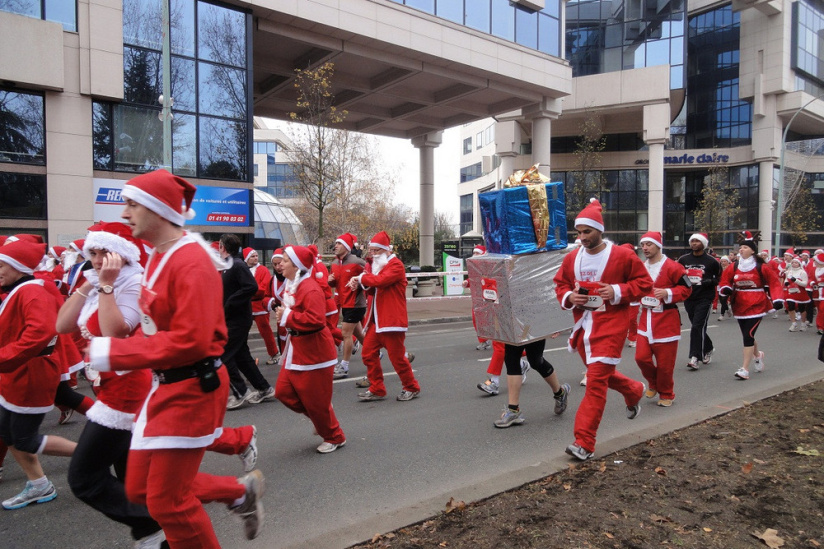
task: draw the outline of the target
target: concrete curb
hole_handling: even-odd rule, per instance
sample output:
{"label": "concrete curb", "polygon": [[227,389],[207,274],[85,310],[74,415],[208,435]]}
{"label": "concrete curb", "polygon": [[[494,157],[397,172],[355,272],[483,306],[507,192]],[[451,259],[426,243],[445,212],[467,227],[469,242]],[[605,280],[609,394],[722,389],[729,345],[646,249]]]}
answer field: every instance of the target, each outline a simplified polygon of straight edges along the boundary
{"label": "concrete curb", "polygon": [[[479,483],[428,498],[413,505],[381,514],[344,528],[303,541],[298,545],[290,546],[286,549],[296,549],[308,547],[346,547],[369,540],[376,533],[384,533],[426,520],[441,513],[450,497],[468,503],[476,502],[541,479],[566,469],[572,462],[562,449],[558,454],[550,456],[546,460],[525,468],[507,472]],[[818,372],[776,385],[750,395],[750,400],[735,399],[716,405],[696,409],[636,432],[600,440],[594,461],[608,458],[610,454],[637,444],[699,423],[749,405],[754,402],[824,379],[824,372]]]}

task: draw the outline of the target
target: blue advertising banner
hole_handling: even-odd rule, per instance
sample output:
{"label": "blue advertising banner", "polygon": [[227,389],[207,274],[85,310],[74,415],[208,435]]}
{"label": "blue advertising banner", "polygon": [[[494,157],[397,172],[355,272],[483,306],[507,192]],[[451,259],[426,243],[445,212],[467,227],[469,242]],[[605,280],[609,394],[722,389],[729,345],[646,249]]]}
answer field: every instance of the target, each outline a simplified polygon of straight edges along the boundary
{"label": "blue advertising banner", "polygon": [[[192,204],[195,215],[194,219],[186,221],[188,225],[216,226],[228,226],[247,227],[251,225],[251,190],[221,187],[199,186]],[[96,221],[121,221],[120,215],[123,209],[124,202],[121,196],[121,192],[127,181],[121,180],[95,178],[93,181],[95,197],[94,211],[93,215]]]}

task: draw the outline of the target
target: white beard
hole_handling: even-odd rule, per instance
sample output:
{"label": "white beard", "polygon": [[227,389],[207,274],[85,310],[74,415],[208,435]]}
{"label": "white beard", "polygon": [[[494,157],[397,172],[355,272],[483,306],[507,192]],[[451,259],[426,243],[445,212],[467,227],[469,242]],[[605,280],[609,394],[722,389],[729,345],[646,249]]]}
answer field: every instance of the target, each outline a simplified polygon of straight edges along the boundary
{"label": "white beard", "polygon": [[48,255],[44,255],[40,262],[34,270],[38,272],[42,272],[45,271],[49,272],[53,270],[55,266],[55,261],[50,257]]}
{"label": "white beard", "polygon": [[379,274],[382,269],[387,265],[389,260],[389,256],[385,254],[381,253],[381,254],[373,256],[372,266],[372,270],[374,274]]}
{"label": "white beard", "polygon": [[78,252],[66,252],[63,257],[62,264],[64,269],[67,273],[71,268],[77,261],[79,254]]}
{"label": "white beard", "polygon": [[295,274],[295,278],[291,280],[287,278],[284,283],[283,302],[286,308],[290,309],[294,307],[295,303],[295,295],[299,282],[298,282],[301,275],[299,271]]}

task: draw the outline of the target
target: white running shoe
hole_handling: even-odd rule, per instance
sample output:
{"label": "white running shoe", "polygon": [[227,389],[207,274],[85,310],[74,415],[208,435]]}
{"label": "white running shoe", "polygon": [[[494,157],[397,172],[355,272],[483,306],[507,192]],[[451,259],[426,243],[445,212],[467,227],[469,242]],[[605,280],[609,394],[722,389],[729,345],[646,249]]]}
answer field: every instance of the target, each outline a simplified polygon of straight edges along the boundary
{"label": "white running shoe", "polygon": [[765,366],[764,356],[764,352],[760,351],[758,356],[754,359],[754,369],[757,374],[763,371]]}
{"label": "white running shoe", "polygon": [[747,370],[742,367],[743,368],[739,368],[735,374],[735,377],[742,380],[748,380],[749,378],[749,374],[748,370]]}
{"label": "white running shoe", "polygon": [[584,386],[584,388],[587,384],[587,375],[585,371],[579,384],[580,386]]}
{"label": "white running shoe", "polygon": [[798,327],[796,322],[794,321],[793,320],[789,329],[789,332],[794,332],[798,331]]}

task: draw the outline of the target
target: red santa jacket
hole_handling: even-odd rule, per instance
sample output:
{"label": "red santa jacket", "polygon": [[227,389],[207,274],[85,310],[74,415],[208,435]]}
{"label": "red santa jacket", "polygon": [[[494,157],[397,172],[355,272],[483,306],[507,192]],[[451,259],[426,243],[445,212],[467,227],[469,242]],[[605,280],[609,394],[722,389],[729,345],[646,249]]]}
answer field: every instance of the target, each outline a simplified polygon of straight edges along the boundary
{"label": "red santa jacket", "polygon": [[20,283],[4,296],[0,307],[0,406],[11,411],[24,414],[41,414],[52,410],[56,392],[60,379],[60,368],[59,357],[53,350],[57,342],[56,325],[58,307],[50,293],[44,289],[44,280],[29,280]]}
{"label": "red santa jacket", "polygon": [[808,273],[804,267],[800,267],[796,269],[791,266],[785,271],[784,284],[784,291],[783,295],[785,301],[791,301],[797,303],[808,303],[811,299],[807,292],[808,282]]}
{"label": "red santa jacket", "polygon": [[371,297],[365,328],[373,322],[377,332],[406,332],[408,327],[408,319],[406,299],[406,292],[407,282],[404,265],[401,260],[393,254],[389,256],[388,263],[378,272],[373,262],[360,278],[360,285],[367,290]]}
{"label": "red santa jacket", "polygon": [[[144,316],[135,336],[125,339],[104,337],[92,339],[89,351],[91,366],[101,372],[149,368],[159,371],[188,366],[205,359],[221,357],[227,338],[227,330],[224,318],[221,276],[205,248],[194,236],[186,234],[165,254],[153,252],[148,261],[139,303]],[[137,419],[133,433],[131,449],[196,448],[208,446],[221,434],[228,392],[228,379],[224,368],[219,371],[221,382],[219,389],[204,394],[197,377],[163,385],[155,379],[150,393]]]}
{"label": "red santa jacket", "polygon": [[307,371],[334,366],[337,362],[337,350],[331,333],[326,323],[326,297],[310,272],[297,279],[295,288],[292,282],[287,282],[284,292],[283,303],[286,307],[280,321],[279,325],[286,328],[289,334],[283,364],[286,369]]}
{"label": "red santa jacket", "polygon": [[813,266],[809,269],[810,288],[813,299],[817,301],[824,299],[824,267],[816,267],[812,260],[809,264]]}
{"label": "red santa jacket", "polygon": [[337,295],[337,299],[338,305],[342,308],[357,308],[366,307],[366,301],[361,289],[351,290],[348,286],[348,281],[364,272],[365,261],[351,253],[350,253],[340,260],[336,259],[332,265],[332,272],[334,279],[328,282],[331,287],[335,288]]}
{"label": "red santa jacket", "polygon": [[[581,260],[586,251],[580,248],[567,254],[554,278],[556,294],[563,309],[573,309],[574,327],[569,339],[569,351],[573,352],[583,345],[587,364],[597,362],[619,364],[628,329],[630,301],[638,301],[651,292],[653,283],[643,263],[633,251],[614,245],[609,241],[605,241],[606,247],[598,256],[599,263],[593,273],[581,274]],[[613,286],[615,297],[611,302],[605,302],[599,310],[591,311],[572,306],[568,299],[580,281],[608,283]]]}
{"label": "red santa jacket", "polygon": [[[81,351],[86,345],[85,341],[78,345],[72,334],[60,334],[53,354],[60,364],[61,372],[60,377],[61,381],[68,381],[73,373],[84,368],[85,364]],[[52,297],[58,309],[58,311],[65,301],[65,297],[54,284],[45,283],[44,287]]]}
{"label": "red santa jacket", "polygon": [[264,301],[268,288],[271,284],[272,275],[267,268],[258,263],[255,267],[251,268],[252,273],[258,285],[258,290],[251,302],[253,316],[259,315],[268,314],[269,312]]}
{"label": "red santa jacket", "polygon": [[[657,265],[650,265],[648,261],[643,262],[653,281],[653,289],[666,289],[668,294],[667,298],[656,304],[642,298],[641,311],[638,334],[647,338],[650,343],[660,343],[676,341],[680,340],[681,334],[680,314],[676,303],[682,302],[690,295],[691,290],[685,281],[686,269],[678,262],[663,256]],[[654,298],[652,290],[649,295]]]}
{"label": "red santa jacket", "polygon": [[[737,261],[725,269],[722,275],[718,290],[720,295],[731,295],[731,307],[735,318],[757,318],[765,316],[769,311],[773,310],[773,305],[766,293],[765,286],[769,286],[770,296],[783,296],[782,285],[780,280],[773,270],[769,269],[763,264],[759,270],[756,264],[746,270],[741,269],[741,264]],[[783,302],[783,298],[773,299],[774,302]]]}

